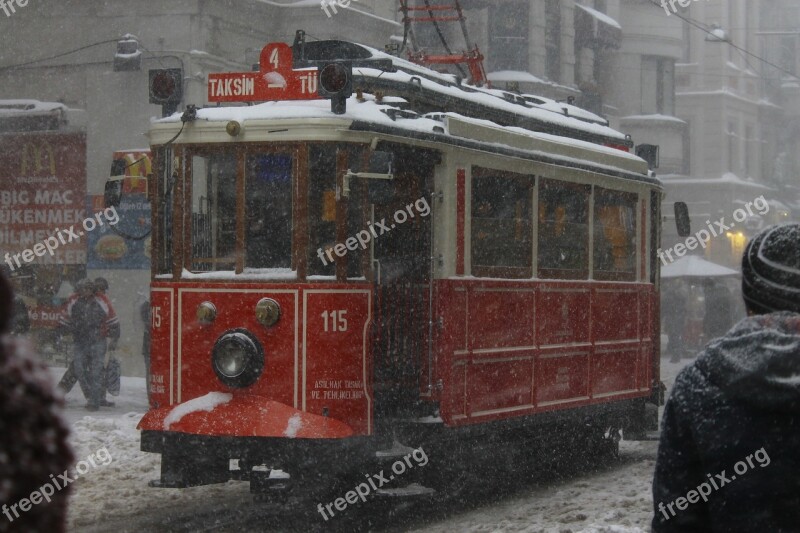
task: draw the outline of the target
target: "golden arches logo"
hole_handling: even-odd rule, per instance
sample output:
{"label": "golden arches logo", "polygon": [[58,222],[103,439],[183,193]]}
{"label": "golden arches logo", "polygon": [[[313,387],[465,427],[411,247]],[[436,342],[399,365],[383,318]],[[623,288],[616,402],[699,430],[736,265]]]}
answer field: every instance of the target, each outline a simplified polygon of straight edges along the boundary
{"label": "golden arches logo", "polygon": [[152,172],[152,163],[150,157],[146,154],[139,153],[137,154],[126,154],[124,159],[128,168],[125,174],[126,176],[137,177],[148,177]]}
{"label": "golden arches logo", "polygon": [[146,193],[148,185],[148,179],[152,174],[152,161],[148,154],[144,153],[129,153],[124,156],[124,160],[126,164],[125,176],[129,181],[130,190],[126,192],[137,192],[142,191]]}
{"label": "golden arches logo", "polygon": [[[56,176],[56,162],[52,146],[48,143],[37,144],[29,143],[24,146],[22,153],[22,158],[20,176],[26,176],[32,167],[37,174],[46,168],[49,168],[50,175]],[[44,162],[43,155],[46,157],[47,163]]]}

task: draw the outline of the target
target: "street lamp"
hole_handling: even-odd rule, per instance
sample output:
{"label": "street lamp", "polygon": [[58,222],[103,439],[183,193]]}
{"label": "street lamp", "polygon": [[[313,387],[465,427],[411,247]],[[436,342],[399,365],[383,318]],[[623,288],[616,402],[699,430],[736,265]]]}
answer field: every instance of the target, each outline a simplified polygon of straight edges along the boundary
{"label": "street lamp", "polygon": [[705,42],[713,42],[717,43],[726,42],[730,42],[729,36],[725,30],[715,23],[711,25],[710,29],[705,38]]}

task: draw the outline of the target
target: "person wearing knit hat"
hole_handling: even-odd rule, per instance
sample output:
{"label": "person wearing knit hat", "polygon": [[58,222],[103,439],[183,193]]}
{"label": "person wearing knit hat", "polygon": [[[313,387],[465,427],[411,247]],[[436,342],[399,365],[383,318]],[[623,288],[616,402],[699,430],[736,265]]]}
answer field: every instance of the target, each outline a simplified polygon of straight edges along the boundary
{"label": "person wearing knit hat", "polygon": [[0,274],[0,331],[3,335],[0,350],[0,533],[11,532],[45,531],[58,533],[65,531],[67,503],[70,487],[57,490],[52,484],[52,478],[67,471],[73,462],[73,453],[67,442],[68,428],[62,417],[63,401],[56,393],[47,367],[35,357],[27,340],[8,336],[12,316],[13,294],[5,278]]}
{"label": "person wearing knit hat", "polygon": [[653,532],[758,531],[797,531],[800,526],[800,413],[800,224],[791,223],[765,228],[748,243],[742,261],[742,290],[748,316],[722,336],[711,341],[694,361],[679,373],[665,407],[653,484],[654,507]]}
{"label": "person wearing knit hat", "polygon": [[784,224],[769,228],[755,237],[746,248],[742,264],[742,291],[746,306],[753,314],[760,314],[781,311],[791,311],[800,314],[800,224]]}

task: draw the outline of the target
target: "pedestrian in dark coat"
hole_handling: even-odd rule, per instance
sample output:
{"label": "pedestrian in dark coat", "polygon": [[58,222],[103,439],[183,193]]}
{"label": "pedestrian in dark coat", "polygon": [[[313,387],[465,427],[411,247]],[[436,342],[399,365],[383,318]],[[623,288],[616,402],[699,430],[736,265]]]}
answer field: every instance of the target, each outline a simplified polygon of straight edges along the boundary
{"label": "pedestrian in dark coat", "polygon": [[[102,295],[96,295],[91,281],[83,279],[76,284],[77,294],[73,295],[66,303],[59,321],[62,330],[72,334],[74,345],[73,367],[75,375],[87,400],[86,409],[95,412],[100,405],[110,403],[105,400],[104,379],[104,369],[106,349],[115,350],[119,337],[119,321],[109,301]],[[111,340],[107,345],[107,338]]]}
{"label": "pedestrian in dark coat", "polygon": [[733,303],[731,294],[729,290],[712,279],[708,278],[703,281],[705,305],[705,313],[703,321],[704,332],[706,341],[709,341],[720,336],[724,335],[733,324],[732,315],[732,311]]}
{"label": "pedestrian in dark coat", "polygon": [[675,363],[680,362],[683,354],[684,348],[683,338],[686,318],[687,299],[687,292],[681,281],[675,281],[669,284],[665,283],[662,287],[663,294],[662,298],[661,313],[664,318],[665,326],[665,332],[668,336],[668,341],[667,352],[671,357],[671,362]]}
{"label": "pedestrian in dark coat", "polygon": [[[30,329],[30,320],[28,312],[28,308],[24,300],[15,292],[13,296],[13,310],[10,328],[10,333],[14,335],[24,335],[28,333]],[[1,265],[0,272],[8,281],[13,283],[12,272],[10,268],[6,265]]]}
{"label": "pedestrian in dark coat", "polygon": [[[33,356],[30,344],[25,340],[4,335],[0,347],[0,513],[0,532],[50,532],[59,533],[65,531],[66,509],[70,486],[59,489],[53,486],[54,479],[65,473],[72,463],[73,455],[67,442],[68,428],[61,416],[62,400],[56,395],[47,367]],[[0,334],[9,332],[13,302],[10,288],[5,279],[0,275]]]}
{"label": "pedestrian in dark coat", "polygon": [[749,316],[724,335],[711,342],[693,363],[684,368],[678,376],[665,408],[653,486],[655,516],[652,523],[653,532],[800,532],[800,363],[800,223],[769,227],[754,238],[747,246],[743,260],[743,293]]}

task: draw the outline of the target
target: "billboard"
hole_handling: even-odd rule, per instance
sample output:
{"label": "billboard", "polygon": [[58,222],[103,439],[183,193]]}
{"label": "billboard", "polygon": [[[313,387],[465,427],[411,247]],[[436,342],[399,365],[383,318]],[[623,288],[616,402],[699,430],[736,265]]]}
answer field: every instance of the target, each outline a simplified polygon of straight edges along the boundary
{"label": "billboard", "polygon": [[80,238],[65,239],[45,251],[40,244],[50,237],[60,233],[63,238],[67,229],[80,227],[86,215],[85,205],[86,185],[86,137],[84,132],[52,132],[21,133],[0,134],[0,206],[0,258],[13,269],[28,264],[80,265],[86,263],[86,241]]}

